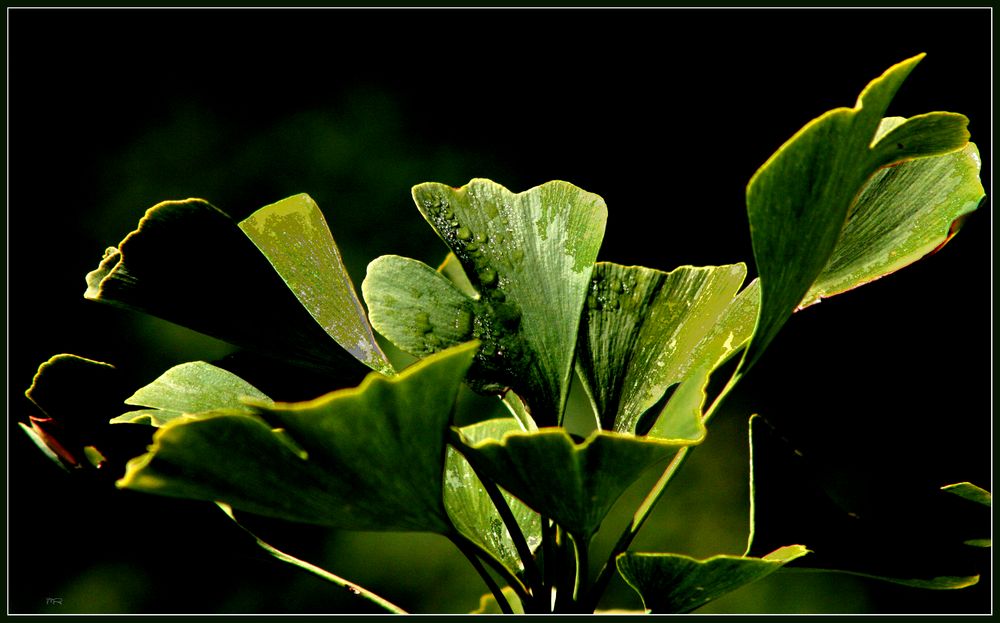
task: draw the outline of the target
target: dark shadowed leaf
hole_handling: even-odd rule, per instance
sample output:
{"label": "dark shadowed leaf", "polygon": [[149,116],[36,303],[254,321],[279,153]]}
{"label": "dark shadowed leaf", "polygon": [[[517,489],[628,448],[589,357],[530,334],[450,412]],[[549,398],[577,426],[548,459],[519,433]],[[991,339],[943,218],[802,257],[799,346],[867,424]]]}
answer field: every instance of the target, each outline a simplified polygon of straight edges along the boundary
{"label": "dark shadowed leaf", "polygon": [[624,578],[640,595],[647,612],[655,614],[667,614],[688,613],[734,590],[772,574],[789,562],[810,553],[802,545],[790,545],[774,551],[760,558],[720,555],[701,560],[678,554],[638,553],[624,553],[617,558],[617,566]]}
{"label": "dark shadowed leaf", "polygon": [[99,267],[87,275],[87,298],[151,314],[242,347],[325,370],[330,374],[355,374],[360,364],[331,339],[303,307],[260,252],[228,215],[202,199],[162,202],[148,210],[136,229],[115,248],[109,248]]}
{"label": "dark shadowed leaf", "polygon": [[175,420],[158,429],[151,452],[131,462],[121,487],[165,495],[223,502],[243,511],[293,520],[357,530],[452,531],[443,506],[442,477],[446,434],[458,389],[474,355],[476,343],[468,343],[424,359],[392,378],[373,373],[358,387],[338,391],[308,402],[258,405],[256,415],[237,411],[216,411],[192,420]]}
{"label": "dark shadowed leaf", "polygon": [[[512,539],[500,516],[483,486],[470,465],[460,453],[449,446],[445,465],[444,502],[448,514],[457,529],[463,534],[480,545],[513,571],[520,571],[523,566]],[[538,514],[510,495],[504,495],[530,549],[536,548],[541,542],[541,524]],[[473,442],[478,442],[487,439],[501,439],[505,433],[522,430],[514,418],[499,418],[464,427],[459,430],[465,438]]]}
{"label": "dark shadowed leaf", "polygon": [[961,588],[977,583],[983,559],[981,549],[967,546],[966,541],[989,533],[989,510],[944,492],[931,491],[902,500],[893,494],[893,484],[886,482],[865,483],[883,488],[891,504],[862,510],[847,506],[827,493],[815,467],[800,453],[793,448],[760,416],[751,417],[751,533],[748,555],[758,556],[774,548],[776,543],[791,540],[801,543],[814,553],[800,564],[794,562],[790,567],[845,572],[915,587],[937,589]]}
{"label": "dark shadowed leaf", "polygon": [[389,375],[395,372],[377,343],[328,225],[322,213],[309,195],[299,194],[261,208],[238,225],[265,256],[299,301],[328,335],[361,362],[376,371]]}
{"label": "dark shadowed leaf", "polygon": [[919,55],[891,67],[883,75],[869,83],[860,95],[854,108],[836,108],[813,120],[792,137],[754,174],[747,187],[747,203],[754,251],[762,286],[762,298],[759,322],[745,359],[746,365],[752,365],[805,297],[828,264],[843,230],[855,199],[871,175],[881,168],[904,160],[941,154],[960,149],[968,143],[967,118],[951,113],[932,113],[911,118],[877,141],[876,135],[887,107],[901,84],[924,55]]}
{"label": "dark shadowed leaf", "polygon": [[21,424],[22,428],[44,453],[63,467],[84,467],[97,464],[113,479],[119,473],[127,460],[143,452],[152,434],[148,427],[132,427],[128,430],[108,425],[108,419],[121,411],[124,399],[129,394],[116,369],[112,365],[69,354],[60,354],[51,358],[39,367],[25,396],[32,402],[29,413],[29,425]]}

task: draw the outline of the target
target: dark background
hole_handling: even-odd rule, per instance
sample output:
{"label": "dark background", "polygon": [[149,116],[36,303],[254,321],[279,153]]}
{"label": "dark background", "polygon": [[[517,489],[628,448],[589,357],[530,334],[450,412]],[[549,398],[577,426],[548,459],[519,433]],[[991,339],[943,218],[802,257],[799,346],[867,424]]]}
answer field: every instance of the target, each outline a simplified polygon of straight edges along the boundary
{"label": "dark background", "polygon": [[[369,260],[392,252],[435,263],[445,251],[413,207],[408,188],[425,180],[461,185],[473,177],[489,177],[516,191],[559,178],[605,197],[610,213],[601,259],[661,268],[752,261],[743,194],[746,182],[761,163],[804,123],[832,107],[851,106],[864,85],[894,63],[922,51],[929,53],[898,94],[888,114],[907,116],[940,109],[965,113],[983,157],[985,184],[991,170],[990,12],[986,10],[10,10],[8,16],[8,611],[18,613],[119,612],[123,613],[330,612],[366,611],[356,600],[257,551],[214,507],[107,489],[61,473],[15,427],[28,414],[23,394],[39,362],[64,351],[116,364],[136,388],[176,363],[225,355],[227,346],[168,324],[82,300],[85,274],[135,225],[145,209],[162,200],[201,196],[226,210],[245,211],[306,191],[324,210],[357,285]],[[746,537],[746,418],[762,412],[840,489],[864,503],[966,479],[988,487],[991,478],[990,203],[985,203],[954,241],[935,256],[858,291],[837,297],[794,317],[725,409],[636,547],[701,555],[742,552]],[[463,612],[474,608],[485,587],[445,540],[432,536],[357,534],[274,524],[268,532],[296,553],[364,584],[416,612]],[[705,612],[984,612],[990,610],[990,578],[963,592],[918,591],[848,576],[779,574],[712,604]],[[638,608],[627,588],[615,584],[607,605]],[[900,537],[920,551],[922,530],[900,526]],[[910,524],[926,526],[930,518],[912,515]],[[62,597],[63,606],[46,605],[46,597]]]}

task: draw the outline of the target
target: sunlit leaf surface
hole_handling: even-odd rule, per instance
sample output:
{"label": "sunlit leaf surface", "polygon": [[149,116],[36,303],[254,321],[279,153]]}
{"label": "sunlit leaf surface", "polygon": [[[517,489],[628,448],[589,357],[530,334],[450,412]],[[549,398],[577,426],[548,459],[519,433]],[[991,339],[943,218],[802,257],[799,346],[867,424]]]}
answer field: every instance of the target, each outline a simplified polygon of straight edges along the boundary
{"label": "sunlit leaf surface", "polygon": [[[479,294],[473,299],[472,337],[483,342],[469,381],[480,392],[500,394],[510,386],[528,403],[532,416],[541,426],[559,423],[568,393],[578,327],[593,267],[604,232],[607,210],[601,198],[564,182],[550,182],[516,195],[492,181],[477,179],[458,189],[435,183],[420,184],[412,190],[417,207],[455,254],[473,290]],[[377,330],[394,342],[411,340],[406,331],[396,334],[402,323],[380,324],[378,319],[388,317],[377,310],[386,297],[407,298],[382,272],[367,277],[362,287]],[[436,317],[437,300],[429,296],[422,311],[427,318]],[[469,288],[460,282],[455,291]]]}
{"label": "sunlit leaf surface", "polygon": [[259,405],[255,414],[226,410],[201,415],[195,420],[176,419],[158,430],[151,451],[132,461],[119,486],[164,495],[222,502],[240,510],[297,521],[350,529],[448,532],[452,530],[443,505],[442,475],[445,452],[444,432],[449,424],[458,389],[474,355],[475,342],[431,356],[391,378],[372,372],[359,387],[341,390],[308,402]]}
{"label": "sunlit leaf surface", "polygon": [[923,56],[919,55],[891,67],[883,75],[869,83],[859,97],[854,108],[836,108],[813,120],[792,137],[754,174],[747,187],[747,203],[754,253],[762,286],[762,298],[759,322],[746,356],[746,364],[752,365],[804,298],[830,261],[855,199],[871,175],[881,168],[904,160],[947,153],[965,147],[969,136],[965,128],[968,120],[961,115],[935,112],[908,119],[877,141],[876,137],[884,113],[899,87]]}
{"label": "sunlit leaf surface", "polygon": [[[985,196],[979,176],[981,164],[977,147],[970,143],[961,150],[940,156],[911,160],[878,170],[869,180],[857,198],[839,241],[822,273],[818,276],[800,306],[806,306],[821,299],[852,289],[900,269],[937,250],[956,233],[963,217],[976,209]],[[904,122],[903,118],[883,119],[879,135]]]}
{"label": "sunlit leaf surface", "polygon": [[168,370],[150,384],[138,390],[124,402],[129,405],[141,406],[147,409],[128,412],[111,420],[112,423],[141,423],[159,426],[179,417],[220,409],[246,409],[245,400],[249,399],[260,403],[271,403],[270,398],[236,375],[208,363],[199,361],[181,364]]}
{"label": "sunlit leaf surface", "polygon": [[330,338],[303,307],[260,252],[227,214],[200,199],[163,202],[149,209],[138,225],[116,248],[109,248],[99,267],[87,275],[86,298],[151,314],[239,346],[285,360],[325,370],[329,374],[354,376],[361,365]]}
{"label": "sunlit leaf surface", "polygon": [[656,404],[667,389],[680,383],[699,368],[712,369],[742,346],[753,330],[754,315],[746,314],[731,317],[727,314],[745,277],[746,270],[743,264],[715,267],[681,267],[669,273],[637,266],[624,266],[603,262],[596,265],[589,290],[578,349],[577,370],[598,413],[602,429],[633,434],[642,415]]}
{"label": "sunlit leaf surface", "polygon": [[308,194],[299,194],[261,208],[238,225],[267,258],[298,300],[326,332],[339,344],[356,358],[378,372],[391,375],[395,372],[377,343],[328,225],[322,213]]}

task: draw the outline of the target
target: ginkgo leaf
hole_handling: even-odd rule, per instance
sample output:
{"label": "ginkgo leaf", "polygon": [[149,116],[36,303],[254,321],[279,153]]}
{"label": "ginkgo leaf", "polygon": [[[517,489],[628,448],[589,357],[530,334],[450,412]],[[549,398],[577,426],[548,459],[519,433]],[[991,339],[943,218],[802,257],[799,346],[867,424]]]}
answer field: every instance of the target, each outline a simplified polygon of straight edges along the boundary
{"label": "ginkgo leaf", "polygon": [[303,307],[265,258],[228,215],[201,199],[163,202],[149,209],[138,225],[117,247],[109,248],[98,268],[87,275],[86,298],[150,314],[245,348],[274,356],[288,363],[296,363],[325,370],[328,375],[354,377],[361,365],[330,338]]}
{"label": "ginkgo leaf", "polygon": [[680,440],[665,441],[597,430],[579,444],[563,428],[542,428],[535,432],[508,432],[500,440],[488,439],[476,442],[462,438],[458,449],[475,468],[477,472],[492,480],[539,513],[554,520],[579,539],[587,539],[595,532],[616,500],[645,470],[673,456],[679,449],[696,442]]}
{"label": "ginkgo leaf", "polygon": [[363,295],[371,309],[371,320],[381,333],[391,339],[396,346],[417,357],[423,357],[443,349],[468,341],[472,337],[475,302],[464,294],[440,273],[420,261],[398,256],[381,256],[370,263],[362,287]]}
{"label": "ginkgo leaf", "polygon": [[710,371],[745,342],[753,329],[753,316],[739,316],[739,322],[724,322],[745,277],[746,270],[743,264],[715,267],[681,267],[669,273],[637,266],[624,266],[603,262],[596,265],[592,278],[578,348],[577,369],[605,430],[634,433],[640,417],[656,404],[668,388],[682,382],[695,370],[704,367]]}
{"label": "ginkgo leaf", "polygon": [[291,520],[357,530],[429,531],[447,534],[454,531],[444,509],[442,476],[446,434],[458,389],[478,347],[474,341],[428,357],[391,378],[372,372],[359,387],[339,390],[305,403],[258,404],[253,415],[241,410],[220,410],[170,422],[158,430],[150,452],[131,461],[120,487],[177,497],[223,502],[239,510]]}
{"label": "ginkgo leaf", "polygon": [[[527,402],[533,418],[541,425],[555,425],[560,421],[569,390],[577,334],[586,293],[608,214],[602,198],[564,182],[550,182],[516,195],[490,180],[477,179],[458,189],[435,183],[424,183],[413,188],[413,197],[422,214],[453,251],[476,293],[472,336],[483,344],[469,379],[473,387],[482,392],[501,394],[510,386]],[[394,342],[393,328],[376,322],[379,295],[400,298],[392,283],[370,273],[363,288],[376,328]],[[424,307],[423,313],[433,317],[436,311]]]}
{"label": "ginkgo leaf", "polygon": [[758,324],[744,359],[746,367],[753,364],[807,294],[830,261],[856,198],[870,177],[881,168],[905,160],[942,154],[963,148],[968,142],[967,118],[953,113],[935,112],[905,120],[879,140],[877,134],[884,114],[898,88],[924,55],[919,55],[896,64],[866,86],[853,108],[836,108],[813,120],[786,142],[751,178],[746,193],[753,248],[762,286],[762,299]]}
{"label": "ginkgo leaf", "polygon": [[784,565],[809,553],[803,545],[790,545],[778,549],[760,558],[723,555],[718,555],[702,560],[679,554],[659,553],[624,553],[617,558],[617,567],[624,578],[639,594],[648,613],[659,614],[673,614],[688,613],[743,586],[763,578],[781,569]]}
{"label": "ginkgo leaf", "polygon": [[172,367],[151,383],[138,390],[125,400],[125,404],[146,407],[146,409],[131,411],[112,419],[110,423],[143,423],[159,426],[186,414],[191,415],[221,409],[249,409],[246,405],[247,399],[260,403],[270,403],[271,399],[256,388],[231,372],[205,362],[198,361],[185,363]]}
{"label": "ginkgo leaf", "polygon": [[[468,538],[476,542],[514,572],[523,569],[523,564],[510,534],[484,487],[467,460],[457,451],[449,447],[445,463],[444,502],[448,514],[457,529]],[[525,538],[526,543],[532,550],[541,543],[541,523],[538,514],[510,495],[505,495],[506,501]],[[473,442],[478,442],[487,439],[501,439],[505,433],[522,430],[514,418],[498,418],[463,427],[459,430],[465,438]]]}
{"label": "ginkgo leaf", "polygon": [[[814,553],[798,567],[847,573],[920,588],[951,589],[969,586],[978,582],[979,549],[967,547],[965,540],[988,531],[988,510],[940,491],[931,491],[912,500],[895,500],[891,508],[875,508],[860,512],[831,497],[824,489],[816,469],[761,417],[755,415],[750,421],[751,497],[751,532],[747,555],[760,555],[782,541],[793,540],[803,544]],[[984,512],[971,514],[957,507],[964,505]],[[893,487],[890,482],[872,482],[868,486]]]}
{"label": "ginkgo leaf", "polygon": [[[902,268],[941,248],[957,231],[964,217],[977,208],[985,196],[979,174],[981,164],[977,147],[970,143],[961,150],[940,156],[906,161],[876,171],[858,195],[840,239],[823,271],[814,282],[800,305],[804,307],[820,300],[865,284]],[[883,120],[879,130],[879,136],[903,122],[903,118],[888,118]]]}
{"label": "ginkgo leaf", "polygon": [[299,194],[262,208],[238,224],[240,228],[265,256],[299,301],[328,335],[356,358],[374,370],[389,375],[394,374],[393,368],[375,340],[372,330],[323,214],[309,195]]}
{"label": "ginkgo leaf", "polygon": [[991,492],[969,482],[961,482],[941,487],[942,490],[951,493],[960,497],[991,508]]}

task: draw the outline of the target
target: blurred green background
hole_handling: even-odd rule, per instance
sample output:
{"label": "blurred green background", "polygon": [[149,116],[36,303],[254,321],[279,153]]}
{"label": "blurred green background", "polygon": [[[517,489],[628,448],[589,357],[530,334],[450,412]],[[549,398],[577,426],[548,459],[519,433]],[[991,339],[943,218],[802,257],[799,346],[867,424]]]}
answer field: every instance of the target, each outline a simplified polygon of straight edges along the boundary
{"label": "blurred green background", "polygon": [[[115,364],[136,388],[178,362],[222,357],[230,347],[165,322],[83,301],[84,275],[133,228],[145,209],[163,200],[198,196],[232,212],[245,212],[299,192],[308,192],[323,209],[357,285],[370,259],[393,252],[436,264],[446,251],[413,207],[408,189],[425,180],[461,185],[474,177],[489,177],[515,191],[562,178],[606,198],[610,215],[601,259],[661,268],[752,260],[742,191],[756,168],[805,122],[833,107],[851,105],[863,86],[892,64],[924,50],[929,55],[898,94],[889,114],[950,110],[967,114],[990,180],[990,12],[977,10],[36,10],[8,10],[8,611],[12,613],[280,613],[367,612],[365,603],[266,556],[213,506],[116,491],[60,473],[15,427],[29,413],[23,394],[39,362],[64,351]],[[906,483],[919,490],[968,479],[988,487],[991,478],[990,205],[970,217],[962,234],[935,257],[795,317],[720,415],[634,547],[691,554],[742,553],[748,538],[746,418],[759,411],[859,504],[886,493],[872,483]],[[253,524],[277,545],[364,585],[413,612],[468,612],[486,590],[465,560],[442,537],[351,533],[263,521]],[[954,592],[919,591],[847,576],[779,573],[702,609],[712,613],[987,612],[991,606],[989,574],[975,588]],[[622,499],[596,546],[605,552],[642,496],[639,485]],[[935,518],[914,515],[905,534],[916,551]],[[617,581],[605,606],[637,609],[639,600]],[[496,408],[474,399],[468,408]]]}

